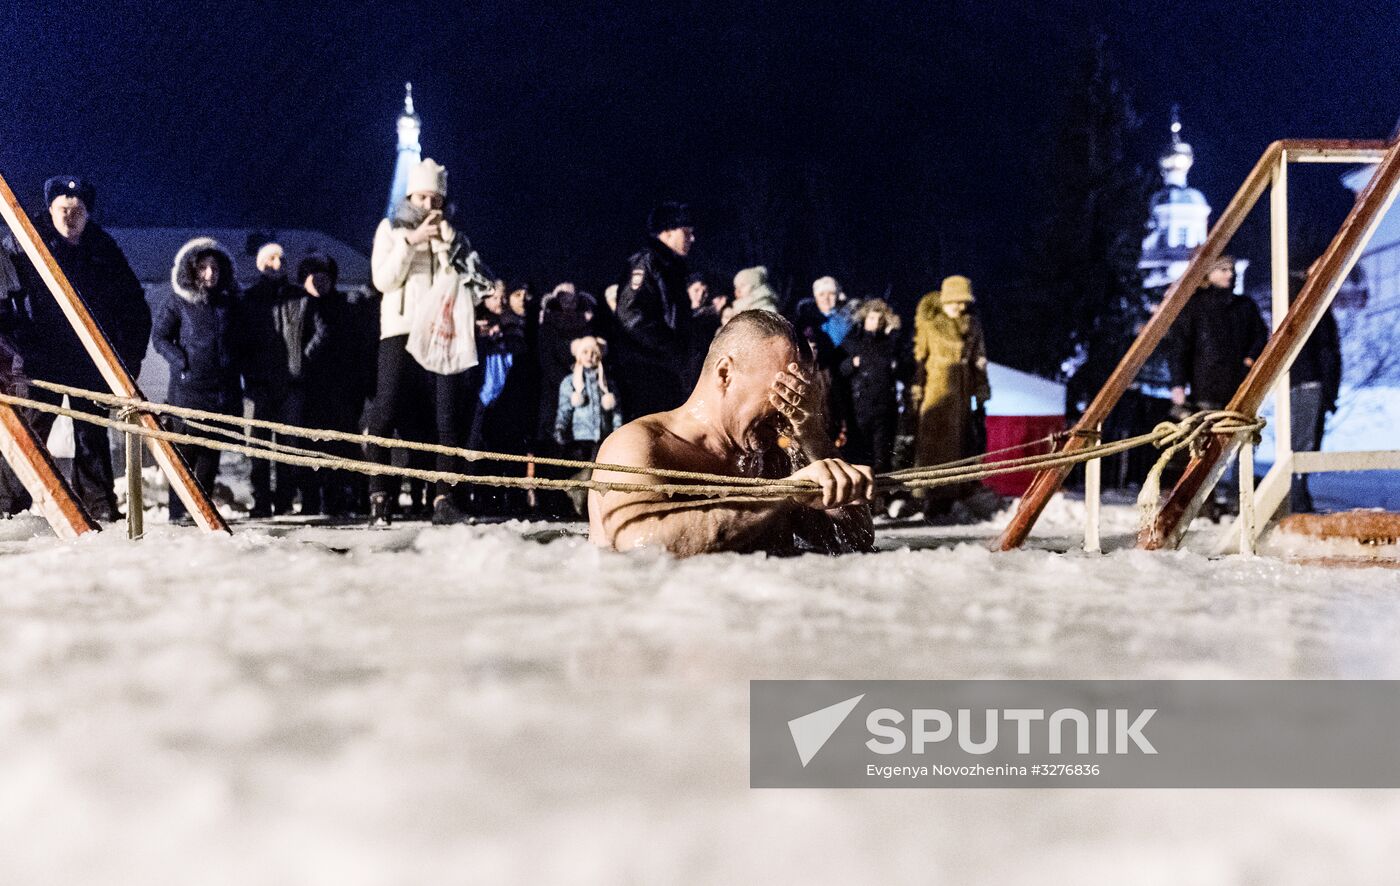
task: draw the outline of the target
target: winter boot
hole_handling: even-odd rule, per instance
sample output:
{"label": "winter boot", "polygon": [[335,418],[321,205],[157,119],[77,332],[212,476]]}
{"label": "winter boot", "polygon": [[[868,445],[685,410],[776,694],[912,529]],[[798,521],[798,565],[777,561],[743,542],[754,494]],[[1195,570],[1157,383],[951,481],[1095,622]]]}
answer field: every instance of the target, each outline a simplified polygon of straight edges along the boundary
{"label": "winter boot", "polygon": [[450,525],[460,523],[473,522],[472,518],[460,510],[453,502],[449,496],[443,495],[434,499],[432,516],[431,521],[433,525]]}
{"label": "winter boot", "polygon": [[375,493],[370,496],[370,512],[368,524],[371,528],[388,527],[391,523],[388,498],[386,493]]}

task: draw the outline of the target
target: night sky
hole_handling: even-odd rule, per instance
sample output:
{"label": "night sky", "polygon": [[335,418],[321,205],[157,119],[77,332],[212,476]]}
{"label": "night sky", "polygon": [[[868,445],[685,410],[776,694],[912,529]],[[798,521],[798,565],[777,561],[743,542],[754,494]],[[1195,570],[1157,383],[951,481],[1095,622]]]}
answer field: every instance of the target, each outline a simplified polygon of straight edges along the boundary
{"label": "night sky", "polygon": [[[11,4],[1,13],[0,170],[36,209],[41,180],[60,171],[87,175],[99,187],[98,220],[109,225],[243,225],[322,228],[365,251],[383,206],[394,160],[394,126],[405,80],[413,80],[426,154],[446,164],[460,225],[499,273],[547,286],[566,276],[600,292],[640,241],[647,207],[662,198],[688,199],[701,217],[695,264],[724,274],[762,260],[782,274],[834,272],[856,296],[892,288],[904,306],[945,273],[968,273],[992,310],[997,288],[1024,276],[1023,245],[1045,210],[1048,152],[1076,56],[1103,31],[1143,121],[1139,147],[1146,164],[1166,145],[1169,108],[1177,102],[1198,161],[1191,179],[1219,212],[1268,141],[1280,137],[1387,137],[1400,114],[1400,3],[1158,2],[706,3],[621,1],[595,7],[514,2],[394,4]],[[763,243],[740,224],[774,198],[800,190],[799,215],[821,216],[799,243]],[[1331,167],[1295,178],[1298,213],[1319,226],[1345,211],[1348,200]],[[1262,226],[1255,224],[1238,245],[1258,253]]]}

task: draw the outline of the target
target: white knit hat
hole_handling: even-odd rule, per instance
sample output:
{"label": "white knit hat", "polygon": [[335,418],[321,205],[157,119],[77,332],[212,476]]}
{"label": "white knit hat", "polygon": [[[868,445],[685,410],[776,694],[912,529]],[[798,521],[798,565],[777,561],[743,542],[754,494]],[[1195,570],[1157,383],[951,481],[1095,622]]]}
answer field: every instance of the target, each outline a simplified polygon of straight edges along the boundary
{"label": "white knit hat", "polygon": [[406,193],[410,194],[422,192],[434,193],[445,196],[447,191],[447,170],[430,158],[424,158],[409,173]]}
{"label": "white knit hat", "polygon": [[569,347],[575,360],[581,360],[583,352],[589,349],[594,349],[598,350],[600,357],[606,357],[607,351],[607,343],[605,339],[593,336],[583,336],[572,341]]}
{"label": "white knit hat", "polygon": [[841,289],[835,278],[831,276],[824,276],[814,281],[812,288],[814,295],[826,292],[840,293]]}
{"label": "white knit hat", "polygon": [[284,254],[284,250],[282,246],[275,242],[268,242],[258,249],[256,254],[255,265],[260,272],[265,270],[272,256],[275,254],[280,256]]}
{"label": "white knit hat", "polygon": [[768,282],[768,269],[761,265],[743,269],[736,273],[734,281],[736,287],[743,285],[753,288],[761,287]]}

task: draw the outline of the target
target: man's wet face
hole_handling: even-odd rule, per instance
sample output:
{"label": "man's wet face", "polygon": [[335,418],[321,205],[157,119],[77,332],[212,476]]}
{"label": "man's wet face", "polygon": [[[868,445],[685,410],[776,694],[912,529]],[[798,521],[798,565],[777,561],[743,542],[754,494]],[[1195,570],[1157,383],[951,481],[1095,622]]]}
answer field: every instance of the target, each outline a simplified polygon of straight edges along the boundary
{"label": "man's wet face", "polygon": [[769,395],[779,372],[784,371],[788,364],[798,360],[798,354],[790,343],[780,338],[772,338],[749,350],[735,365],[735,373],[730,395],[740,439],[747,450],[760,451],[774,449],[788,422],[770,402]]}

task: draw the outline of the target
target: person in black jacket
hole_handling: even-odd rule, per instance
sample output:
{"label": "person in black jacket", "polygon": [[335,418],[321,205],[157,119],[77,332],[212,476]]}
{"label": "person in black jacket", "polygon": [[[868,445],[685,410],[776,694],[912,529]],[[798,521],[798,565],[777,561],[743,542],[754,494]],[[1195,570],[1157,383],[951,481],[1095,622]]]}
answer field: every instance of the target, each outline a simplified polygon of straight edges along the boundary
{"label": "person in black jacket", "polygon": [[[313,254],[300,262],[295,275],[307,297],[304,343],[301,354],[304,401],[303,414],[306,427],[352,433],[359,431],[359,420],[373,388],[365,370],[367,363],[363,348],[357,346],[358,318],[344,293],[338,289],[338,267],[333,258]],[[345,517],[352,511],[354,479],[347,471],[321,470],[302,474],[302,513]],[[338,458],[355,458],[359,456],[355,444],[343,441],[325,441],[309,444],[299,440],[297,445],[310,445]]]}
{"label": "person in black jacket", "polygon": [[883,299],[872,299],[863,302],[854,317],[854,325],[844,338],[840,349],[843,356],[839,371],[850,391],[852,406],[843,456],[849,463],[869,465],[878,473],[890,471],[898,417],[896,381],[908,380],[911,368],[899,335],[901,320]]}
{"label": "person in black jacket", "polygon": [[552,441],[559,381],[570,373],[573,359],[570,350],[571,342],[581,337],[597,334],[597,304],[590,295],[578,293],[574,283],[565,281],[560,283],[542,300],[537,335],[536,359],[538,384],[535,394],[537,400],[535,437],[541,441]]}
{"label": "person in black jacket", "polygon": [[[1198,410],[1222,410],[1231,400],[1268,340],[1268,331],[1257,305],[1247,297],[1233,293],[1234,258],[1222,255],[1211,267],[1205,284],[1194,294],[1177,319],[1168,347],[1172,386],[1171,399],[1177,409],[1187,408],[1188,400]],[[1230,500],[1228,491],[1236,476],[1238,463],[1231,460],[1203,514],[1217,516],[1226,510]]]}
{"label": "person in black jacket", "polygon": [[[479,304],[476,316],[477,344],[481,381],[475,393],[477,400],[467,446],[472,449],[523,455],[527,429],[523,413],[528,404],[519,383],[524,376],[525,361],[528,356],[525,318],[511,310],[504,295],[494,290]],[[520,497],[498,487],[473,486],[472,516],[496,516],[509,509],[520,510]],[[490,460],[471,463],[471,473],[483,475],[509,475],[515,472],[514,464]]]}
{"label": "person in black jacket", "polygon": [[687,293],[691,310],[689,350],[689,363],[685,380],[686,386],[692,388],[698,382],[709,347],[721,326],[721,311],[716,307],[707,278],[702,273],[694,273],[688,278]]}
{"label": "person in black jacket", "polygon": [[[58,176],[45,181],[44,194],[47,211],[31,216],[36,230],[132,377],[138,377],[151,331],[151,313],[142,287],[114,239],[90,218],[95,205],[95,188],[78,176]],[[15,335],[29,377],[94,390],[108,390],[108,386],[59,305],[27,259],[18,258],[19,247],[11,241],[8,245],[21,283],[15,310],[22,316]],[[95,519],[106,522],[118,518],[108,429],[81,421],[74,424],[75,451],[72,472],[72,489]],[[40,439],[47,436],[55,420],[53,414],[37,413],[29,419]],[[58,405],[61,396],[34,387],[31,397]],[[104,415],[102,407],[76,399],[73,407]]]}
{"label": "person in black jacket", "polygon": [[1208,272],[1206,284],[1194,294],[1179,316],[1173,328],[1170,357],[1173,404],[1184,407],[1189,399],[1199,409],[1221,409],[1231,400],[1267,341],[1268,332],[1258,308],[1252,300],[1233,292],[1234,259],[1223,255]]}
{"label": "person in black jacket", "polygon": [[[170,366],[170,384],[167,400],[171,405],[241,416],[242,406],[239,368],[235,354],[234,314],[237,289],[230,255],[212,238],[195,238],[184,245],[178,253],[172,270],[172,295],[156,310],[151,343]],[[197,482],[208,493],[212,493],[219,466],[219,450],[184,444],[179,448]],[[171,523],[186,523],[190,520],[183,504],[173,490],[169,498],[169,515]]]}
{"label": "person in black jacket", "polygon": [[[1325,430],[1326,416],[1336,410],[1342,373],[1342,356],[1337,323],[1330,308],[1322,316],[1313,332],[1299,353],[1290,370],[1290,435],[1292,452],[1315,451],[1320,447]],[[1291,493],[1291,510],[1297,514],[1315,510],[1306,474],[1295,475]],[[1297,276],[1290,280],[1291,297],[1296,297],[1305,277]]]}
{"label": "person in black jacket", "polygon": [[[253,418],[293,425],[303,425],[303,351],[308,333],[307,305],[309,296],[304,288],[289,284],[283,267],[284,251],[279,244],[269,242],[258,250],[256,260],[260,278],[240,295],[235,313],[240,365],[246,392],[253,405]],[[254,503],[249,515],[258,519],[291,512],[298,486],[303,485],[306,469],[288,465],[276,465],[275,485],[272,462],[254,459],[250,474]],[[273,440],[272,432],[254,428],[255,438]]]}
{"label": "person in black jacket", "polygon": [[691,308],[687,291],[687,268],[685,259],[695,243],[694,226],[685,204],[663,203],[651,212],[648,222],[649,243],[629,259],[629,276],[620,286],[616,316],[616,351],[625,401],[632,418],[679,408],[688,394],[685,382],[689,369]]}

